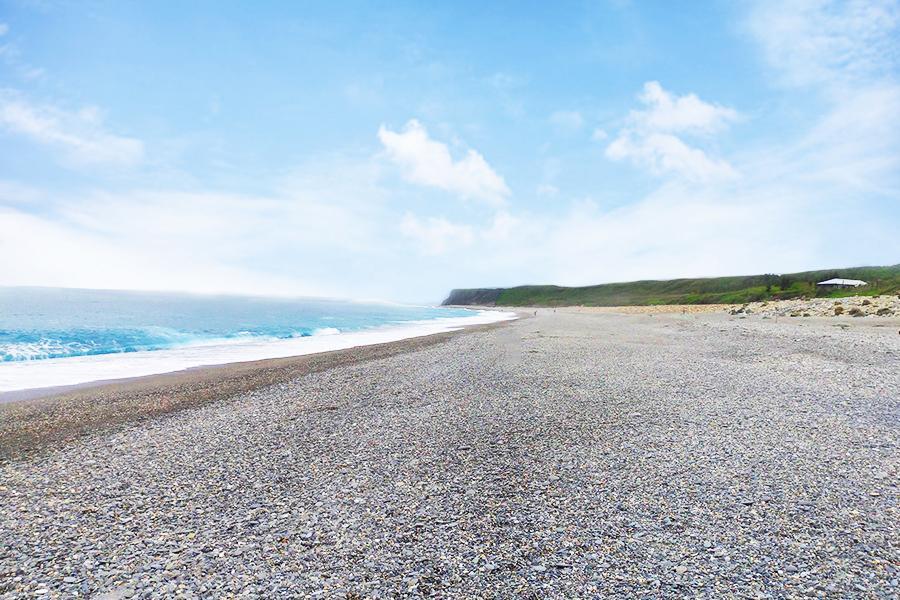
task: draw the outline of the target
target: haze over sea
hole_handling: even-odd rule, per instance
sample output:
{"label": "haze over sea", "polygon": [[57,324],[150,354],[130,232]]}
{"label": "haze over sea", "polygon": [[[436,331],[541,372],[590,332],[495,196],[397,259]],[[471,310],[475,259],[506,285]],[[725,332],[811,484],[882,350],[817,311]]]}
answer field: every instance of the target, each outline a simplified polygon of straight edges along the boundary
{"label": "haze over sea", "polygon": [[193,295],[172,293],[44,288],[0,288],[0,392],[160,373],[198,366],[297,355],[401,339],[454,329],[465,325],[502,319],[508,315],[461,309],[320,299]]}

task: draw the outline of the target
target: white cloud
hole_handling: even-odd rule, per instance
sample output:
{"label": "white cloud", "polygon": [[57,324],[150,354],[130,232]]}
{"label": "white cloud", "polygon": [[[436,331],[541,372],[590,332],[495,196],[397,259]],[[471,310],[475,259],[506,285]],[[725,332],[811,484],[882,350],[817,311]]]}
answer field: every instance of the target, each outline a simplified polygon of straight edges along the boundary
{"label": "white cloud", "polygon": [[144,149],[141,140],[109,133],[105,130],[99,110],[94,107],[87,107],[77,111],[66,111],[50,105],[36,105],[27,101],[19,94],[10,90],[1,90],[0,95],[0,126],[11,132],[25,136],[37,142],[61,150],[67,163],[73,166],[98,165],[133,166],[142,160]]}
{"label": "white cloud", "polygon": [[410,213],[406,213],[400,223],[400,230],[403,235],[416,241],[425,253],[432,255],[444,254],[449,250],[458,250],[471,244],[475,237],[471,226],[455,224],[442,217],[429,217],[421,219]]}
{"label": "white cloud", "polygon": [[[44,70],[33,66],[27,63],[21,56],[21,52],[15,43],[11,41],[0,44],[0,60],[11,68],[17,74],[22,78],[29,81],[41,78],[44,74]],[[4,23],[0,23],[0,38],[5,37],[9,30],[9,26]]]}
{"label": "white cloud", "polygon": [[721,130],[738,118],[738,113],[733,109],[705,102],[693,94],[676,96],[664,90],[658,82],[652,81],[646,83],[638,99],[646,108],[630,111],[625,124],[616,138],[607,146],[606,156],[613,160],[629,160],[656,175],[673,175],[700,182],[734,178],[738,172],[726,161],[709,157],[703,150],[689,145],[675,134],[706,136]]}
{"label": "white cloud", "polygon": [[46,199],[46,194],[41,190],[29,185],[26,185],[16,181],[0,179],[0,205],[6,205],[11,206],[32,204],[40,201]]}
{"label": "white cloud", "polygon": [[[568,212],[549,222],[541,238],[546,240],[529,252],[528,258],[552,275],[547,280],[563,285],[586,285],[598,282],[705,275],[730,275],[774,268],[800,268],[819,258],[815,241],[822,233],[816,230],[792,231],[792,236],[782,236],[779,223],[794,222],[807,212],[806,200],[786,205],[778,197],[768,198],[756,195],[725,197],[716,190],[702,193],[693,186],[676,185],[663,187],[640,201],[617,209],[605,210],[589,201],[573,204]],[[812,217],[817,226],[823,223],[821,217]]]}
{"label": "white cloud", "polygon": [[[763,4],[793,23],[791,27],[760,28],[760,44],[768,51],[777,74],[823,89],[827,108],[809,116],[814,123],[804,132],[793,136],[777,131],[757,146],[732,157],[734,167],[685,142],[688,135],[701,142],[739,118],[736,112],[689,95],[678,97],[651,83],[641,95],[642,109],[631,113],[607,149],[611,158],[632,160],[658,173],[678,173],[682,176],[665,180],[654,192],[618,208],[608,209],[592,201],[572,203],[562,214],[510,215],[516,222],[501,244],[493,240],[494,222],[485,223],[476,243],[456,262],[478,265],[456,277],[457,285],[509,285],[525,283],[590,284],[606,281],[801,270],[834,266],[895,262],[900,253],[900,236],[896,236],[896,200],[900,195],[900,87],[896,78],[896,56],[878,46],[896,26],[885,4],[767,3]],[[850,22],[839,43],[832,38],[841,25],[834,17],[859,10],[871,17]]]}
{"label": "white cloud", "polygon": [[[198,292],[279,293],[324,295],[328,291],[307,282],[299,283],[295,278],[279,277],[245,268],[198,251],[189,251],[184,246],[171,247],[161,244],[149,247],[116,237],[98,236],[65,223],[0,206],[0,252],[13,259],[4,262],[1,284],[132,289],[171,289]],[[140,233],[136,225],[129,231]]]}
{"label": "white cloud", "polygon": [[629,159],[651,171],[654,175],[679,174],[692,180],[705,182],[735,177],[738,173],[728,162],[711,158],[702,151],[686,144],[679,138],[671,134],[657,133],[640,136],[624,132],[606,148],[606,157],[615,160]]}
{"label": "white cloud", "polygon": [[609,137],[607,132],[601,128],[596,128],[592,134],[592,139],[595,141],[601,141],[605,140]]}
{"label": "white cloud", "polygon": [[675,96],[668,92],[656,81],[646,82],[638,100],[648,108],[641,110],[631,111],[629,118],[631,126],[641,131],[704,134],[708,134],[719,131],[738,118],[738,113],[730,108],[708,103],[701,100],[694,94]]}
{"label": "white cloud", "polygon": [[827,186],[827,192],[840,188],[848,201],[866,194],[876,194],[895,199],[900,193],[900,86],[897,75],[898,62],[897,41],[900,30],[900,2],[879,0],[836,2],[829,1],[778,3],[763,0],[757,3],[747,19],[747,28],[758,43],[777,81],[790,87],[800,86],[820,93],[826,107],[809,130],[797,140],[774,149],[758,159],[762,170],[772,177],[801,176],[806,183]]}
{"label": "white cloud", "polygon": [[384,192],[376,186],[377,172],[369,167],[370,161],[325,158],[298,167],[270,193],[247,194],[167,188],[58,193],[32,190],[17,184],[0,185],[0,252],[6,259],[0,262],[0,285],[45,285],[139,289],[177,289],[198,292],[390,297],[391,279],[372,275],[383,265],[398,266],[388,258],[401,243],[382,233],[397,225],[384,210]]}
{"label": "white cloud", "polygon": [[474,230],[472,243],[452,245],[454,260],[442,266],[442,281],[452,282],[444,287],[521,285],[534,282],[576,286],[615,281],[760,273],[770,271],[790,271],[887,261],[900,252],[900,245],[891,223],[864,218],[855,205],[842,203],[839,193],[822,193],[822,188],[805,186],[795,179],[787,182],[769,182],[756,186],[695,186],[682,183],[667,184],[643,198],[620,208],[606,209],[589,200],[571,203],[562,211],[549,214],[501,213]]}
{"label": "white cloud", "polygon": [[510,192],[503,178],[497,174],[477,151],[469,149],[462,159],[454,160],[447,145],[430,138],[425,128],[417,120],[410,120],[401,132],[394,132],[381,125],[378,136],[386,151],[388,157],[402,169],[403,175],[408,181],[458,194],[464,198],[477,199],[493,205],[502,205]]}
{"label": "white cloud", "polygon": [[[900,238],[896,234],[896,200],[900,195],[900,90],[890,57],[861,48],[832,44],[818,45],[816,28],[805,22],[779,43],[786,53],[803,53],[807,47],[828,48],[829,56],[809,56],[836,71],[833,78],[816,78],[814,84],[825,91],[825,110],[809,115],[813,124],[797,135],[776,131],[753,147],[722,160],[704,150],[703,142],[741,117],[735,111],[691,96],[677,96],[652,83],[642,90],[640,110],[632,111],[608,145],[609,158],[632,161],[658,174],[679,175],[665,179],[654,192],[613,209],[589,200],[565,204],[561,197],[551,205],[555,210],[532,215],[519,210],[501,211],[474,229],[472,243],[455,248],[454,261],[444,266],[444,278],[453,282],[449,287],[555,283],[565,285],[585,285],[607,281],[798,270],[836,266],[893,262],[900,253]],[[798,17],[789,4],[784,13],[819,24],[824,17],[802,10]],[[890,27],[890,19],[874,19],[869,28]],[[841,67],[843,57],[867,56],[864,68],[856,57]],[[772,66],[782,75],[786,64],[776,60]],[[827,13],[835,7],[823,2],[819,9]],[[771,30],[761,45],[773,43]],[[835,83],[853,80],[852,86]]]}
{"label": "white cloud", "polygon": [[559,133],[573,133],[578,131],[584,126],[584,119],[579,111],[567,111],[563,110],[552,113],[549,119],[550,122]]}
{"label": "white cloud", "polygon": [[826,0],[785,2],[773,0],[764,0],[756,3],[747,23],[750,32],[760,44],[766,59],[779,70],[782,82],[791,85],[817,85],[846,87],[856,82],[889,76],[895,71],[898,62],[897,37],[900,24],[900,4],[895,0],[858,0],[840,1]]}
{"label": "white cloud", "polygon": [[[622,198],[618,189],[592,200],[571,202],[561,190],[572,188],[560,158],[547,158],[531,183],[539,194],[554,194],[553,202],[535,202],[530,213],[524,206],[500,206],[511,192],[478,152],[457,155],[413,121],[397,133],[382,127],[378,134],[385,151],[408,181],[491,203],[497,208],[480,222],[464,216],[484,213],[467,206],[447,215],[405,213],[408,189],[386,190],[382,169],[395,167],[380,160],[323,160],[300,168],[287,180],[273,183],[274,192],[251,194],[144,189],[56,197],[52,192],[0,181],[0,284],[19,283],[269,293],[296,293],[378,297],[405,300],[436,300],[452,286],[536,283],[582,285],[614,280],[800,270],[808,268],[886,262],[900,255],[894,207],[900,188],[900,92],[889,56],[830,42],[818,46],[816,28],[807,23],[780,30],[787,38],[774,40],[775,31],[762,31],[761,47],[782,47],[771,60],[774,72],[798,82],[802,61],[779,59],[792,53],[826,66],[833,78],[821,75],[805,80],[823,90],[825,110],[807,116],[812,123],[801,134],[760,128],[753,147],[721,159],[705,144],[740,117],[735,111],[691,95],[678,96],[651,82],[641,92],[638,106],[605,141],[610,159],[631,161],[665,178],[654,191],[642,197]],[[59,132],[104,130],[102,115],[91,109],[61,115],[47,108]],[[789,5],[784,14],[818,23],[823,18]],[[789,44],[828,49],[828,57],[791,48]],[[791,103],[793,89],[779,87],[783,104]],[[419,188],[414,195],[439,197],[441,192]],[[855,57],[846,64],[852,75],[843,73],[841,56]],[[766,105],[753,110],[764,120]],[[71,145],[52,142],[68,153]],[[833,83],[852,80],[852,86]]]}
{"label": "white cloud", "polygon": [[504,243],[516,238],[515,234],[523,223],[522,219],[513,215],[507,211],[500,210],[494,216],[491,225],[481,233],[482,238],[490,242],[495,242]]}

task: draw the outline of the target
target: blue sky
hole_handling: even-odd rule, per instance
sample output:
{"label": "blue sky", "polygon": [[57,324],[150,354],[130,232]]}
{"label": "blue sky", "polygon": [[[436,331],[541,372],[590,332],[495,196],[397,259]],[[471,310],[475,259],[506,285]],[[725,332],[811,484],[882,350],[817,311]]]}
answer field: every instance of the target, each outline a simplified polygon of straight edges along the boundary
{"label": "blue sky", "polygon": [[900,262],[900,83],[898,79],[898,2],[714,2],[460,3],[439,7],[410,3],[107,3],[3,0],[0,8],[0,285],[43,285],[318,295],[437,302],[450,287],[547,283],[574,285],[634,279],[768,272]]}

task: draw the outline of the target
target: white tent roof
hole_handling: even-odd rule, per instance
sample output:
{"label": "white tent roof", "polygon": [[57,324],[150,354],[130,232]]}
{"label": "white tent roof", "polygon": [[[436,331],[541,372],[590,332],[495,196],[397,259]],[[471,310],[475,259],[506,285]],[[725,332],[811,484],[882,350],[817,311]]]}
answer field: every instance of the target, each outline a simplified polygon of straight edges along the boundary
{"label": "white tent roof", "polygon": [[816,285],[838,285],[851,286],[855,287],[860,286],[867,285],[866,281],[850,279],[833,278],[819,283]]}

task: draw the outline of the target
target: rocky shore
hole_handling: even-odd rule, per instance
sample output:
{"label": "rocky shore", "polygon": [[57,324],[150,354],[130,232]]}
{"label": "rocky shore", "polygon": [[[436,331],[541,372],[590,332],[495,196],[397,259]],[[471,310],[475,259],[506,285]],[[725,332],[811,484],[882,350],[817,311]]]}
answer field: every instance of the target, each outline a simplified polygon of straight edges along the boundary
{"label": "rocky shore", "polygon": [[776,316],[785,317],[900,317],[900,295],[880,295],[878,296],[854,296],[835,299],[827,298],[798,299],[748,303],[748,304],[732,306],[726,309],[729,314],[754,314],[772,317]]}
{"label": "rocky shore", "polygon": [[[535,598],[605,597],[628,598],[895,598],[900,592],[900,525],[897,500],[900,469],[900,336],[863,318],[842,329],[815,319],[762,320],[726,315],[624,315],[539,311],[537,316],[327,368],[303,372],[143,420],[81,431],[78,438],[54,438],[41,450],[0,458],[0,598],[176,598],[295,597],[324,598],[466,597]],[[63,403],[44,410],[65,411]]]}

